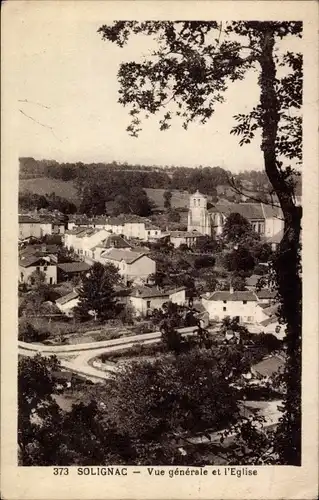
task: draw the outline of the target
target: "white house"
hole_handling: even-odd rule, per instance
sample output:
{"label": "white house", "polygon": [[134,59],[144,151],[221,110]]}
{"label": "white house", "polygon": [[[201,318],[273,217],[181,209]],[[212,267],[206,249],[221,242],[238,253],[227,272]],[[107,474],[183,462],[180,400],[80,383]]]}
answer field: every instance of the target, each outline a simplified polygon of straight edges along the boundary
{"label": "white house", "polygon": [[101,253],[99,260],[103,263],[112,263],[117,267],[121,276],[123,276],[126,281],[145,280],[152,274],[156,272],[156,262],[149,257],[145,253],[132,251],[128,249],[124,249],[110,248]]}
{"label": "white house", "polygon": [[145,240],[148,241],[156,241],[160,238],[162,237],[162,233],[161,229],[157,226],[151,223],[147,222],[145,225]]}
{"label": "white house", "polygon": [[21,255],[19,261],[19,280],[21,283],[25,283],[29,281],[31,276],[33,272],[38,271],[44,273],[46,283],[51,284],[57,284],[57,265],[55,256],[45,255],[47,256],[25,255]]}
{"label": "white house", "polygon": [[259,313],[258,298],[256,294],[251,291],[216,291],[211,293],[207,293],[202,296],[202,304],[209,314],[210,320],[221,321],[228,316],[232,318],[235,317],[242,323],[252,324],[256,322]]}
{"label": "white house", "polygon": [[189,247],[194,247],[197,241],[203,235],[196,230],[191,230],[193,231],[171,231],[169,234],[170,241],[173,245],[175,249],[180,247],[180,245],[185,244]]}
{"label": "white house", "polygon": [[185,287],[181,287],[173,289],[165,290],[159,288],[154,286],[150,287],[144,286],[146,287],[138,287],[133,290],[130,295],[130,301],[135,311],[138,316],[145,316],[149,314],[152,310],[161,308],[163,304],[170,301],[180,305],[184,305],[186,300],[185,293]]}
{"label": "white house", "polygon": [[73,291],[61,297],[55,301],[56,306],[60,309],[59,310],[68,316],[71,317],[73,316],[73,309],[78,305],[79,301],[79,295],[77,291],[73,289]]}
{"label": "white house", "polygon": [[110,233],[104,229],[101,230],[92,228],[80,228],[65,232],[65,236],[64,243],[68,249],[73,248],[75,253],[76,253],[84,258],[91,256],[91,249],[99,243],[103,241]]}

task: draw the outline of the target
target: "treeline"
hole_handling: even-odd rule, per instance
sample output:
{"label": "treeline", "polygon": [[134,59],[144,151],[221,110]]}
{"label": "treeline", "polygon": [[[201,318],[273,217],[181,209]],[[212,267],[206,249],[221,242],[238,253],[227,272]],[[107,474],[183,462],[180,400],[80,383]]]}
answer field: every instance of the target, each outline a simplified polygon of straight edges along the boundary
{"label": "treeline", "polygon": [[[95,163],[85,164],[81,162],[71,163],[60,163],[54,160],[36,160],[30,157],[19,158],[20,164],[20,178],[48,177],[65,181],[73,180],[77,184],[81,185],[88,177],[93,175],[103,181],[109,180],[109,176],[119,176],[124,177],[131,183],[144,188],[150,188],[180,190],[192,192],[197,189],[206,194],[213,195],[218,186],[229,185],[230,172],[218,166],[190,168],[184,167],[168,166],[161,168],[156,166],[132,165],[114,162],[108,163]],[[268,183],[264,172],[254,171],[246,171],[235,176],[237,180],[245,180],[251,182],[253,190],[259,190]]]}

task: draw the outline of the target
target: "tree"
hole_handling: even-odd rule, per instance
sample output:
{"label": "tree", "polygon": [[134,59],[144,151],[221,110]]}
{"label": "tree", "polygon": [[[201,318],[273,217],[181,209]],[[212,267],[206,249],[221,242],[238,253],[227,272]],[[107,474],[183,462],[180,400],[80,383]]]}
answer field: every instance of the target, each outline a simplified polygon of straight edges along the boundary
{"label": "tree", "polygon": [[[229,83],[243,79],[248,71],[252,69],[259,72],[260,102],[248,113],[235,116],[237,124],[230,132],[241,137],[240,144],[249,144],[254,138],[257,131],[261,131],[261,149],[263,153],[265,171],[280,204],[284,218],[284,235],[280,245],[275,265],[282,318],[287,325],[287,352],[288,356],[286,377],[287,391],[283,420],[280,426],[282,432],[280,441],[283,445],[280,454],[281,463],[299,465],[301,460],[301,311],[300,240],[302,209],[296,205],[294,194],[295,185],[293,161],[298,165],[302,159],[302,89],[303,67],[302,54],[289,51],[280,54],[278,49],[283,38],[302,37],[302,22],[288,21],[238,21],[226,23],[211,21],[145,21],[118,21],[110,25],[104,25],[98,30],[104,40],[108,40],[122,47],[127,43],[132,34],[143,34],[157,38],[157,48],[140,62],[126,62],[121,65],[118,74],[120,85],[120,103],[130,105],[132,121],[127,130],[135,137],[141,129],[140,112],[155,114],[164,110],[160,118],[160,130],[167,129],[174,114],[182,118],[184,128],[197,119],[204,123],[212,116],[216,103],[224,101],[223,94]],[[280,76],[278,68],[285,69]]]}
{"label": "tree", "polygon": [[226,243],[230,243],[235,244],[241,242],[248,236],[257,234],[253,232],[253,229],[248,220],[238,213],[231,213],[227,218],[223,230],[223,239]]}
{"label": "tree", "polygon": [[119,274],[116,268],[113,264],[108,264],[104,265],[96,261],[87,274],[83,276],[82,284],[79,290],[79,303],[74,309],[75,315],[81,319],[89,319],[92,315],[99,320],[104,321],[114,317],[117,311],[116,304],[116,295],[114,287],[120,280]]}
{"label": "tree", "polygon": [[121,431],[126,433],[133,439],[143,439],[143,441],[160,441],[163,436],[174,431],[178,433],[192,433],[209,428],[215,429],[222,428],[227,423],[236,419],[237,411],[237,400],[236,395],[225,380],[218,368],[215,355],[212,351],[196,349],[172,359],[161,359],[152,363],[146,362],[127,364],[115,378],[114,393],[116,397],[112,404],[112,408],[119,422]]}
{"label": "tree", "polygon": [[250,251],[243,247],[239,247],[239,248],[225,254],[224,259],[224,263],[227,270],[232,271],[236,273],[242,272],[246,272],[250,271],[254,269],[255,263],[254,259]]}
{"label": "tree", "polygon": [[[56,357],[42,358],[39,354],[33,358],[26,357],[19,360],[18,369],[18,439],[20,458],[23,466],[38,464],[38,453],[42,455],[45,451],[41,449],[38,438],[42,427],[50,427],[53,433],[54,421],[59,417],[59,410],[57,405],[52,397],[56,387],[56,382],[51,373],[59,369],[59,363]],[[45,452],[50,455],[50,447]]]}
{"label": "tree", "polygon": [[240,274],[234,273],[231,278],[231,286],[233,287],[234,291],[242,291],[246,290],[246,281],[245,277]]}
{"label": "tree", "polygon": [[172,192],[170,190],[166,190],[163,195],[164,201],[164,207],[168,212],[171,208],[171,206]]}

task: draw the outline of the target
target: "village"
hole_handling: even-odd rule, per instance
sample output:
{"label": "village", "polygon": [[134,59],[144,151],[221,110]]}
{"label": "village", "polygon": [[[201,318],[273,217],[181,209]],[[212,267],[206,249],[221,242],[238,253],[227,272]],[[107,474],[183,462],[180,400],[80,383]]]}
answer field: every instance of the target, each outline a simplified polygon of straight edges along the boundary
{"label": "village", "polygon": [[[269,265],[283,234],[283,220],[279,209],[260,203],[216,204],[208,209],[206,196],[197,191],[190,196],[187,217],[187,230],[180,229],[170,230],[157,226],[148,218],[128,214],[92,217],[70,214],[67,223],[61,214],[42,211],[19,214],[19,351],[20,355],[61,355],[62,370],[57,376],[59,380],[67,378],[69,390],[72,394],[71,380],[75,377],[92,382],[100,382],[106,379],[124,363],[160,356],[165,330],[165,321],[173,319],[173,331],[178,337],[177,345],[182,345],[183,341],[210,345],[234,345],[243,344],[248,348],[257,345],[262,350],[255,363],[247,368],[238,384],[264,389],[285,365],[285,353],[282,343],[285,333],[285,326],[280,324],[275,290],[271,286]],[[105,306],[110,308],[109,314],[99,314],[99,310],[89,310],[85,320],[77,312],[80,302],[84,300],[83,280],[91,281],[91,288],[101,283],[94,283],[93,270],[97,265],[114,276],[114,300]],[[258,249],[252,263],[246,255],[240,256],[242,240],[240,233],[245,239],[253,237]],[[180,349],[175,346],[173,337],[171,349]]]}

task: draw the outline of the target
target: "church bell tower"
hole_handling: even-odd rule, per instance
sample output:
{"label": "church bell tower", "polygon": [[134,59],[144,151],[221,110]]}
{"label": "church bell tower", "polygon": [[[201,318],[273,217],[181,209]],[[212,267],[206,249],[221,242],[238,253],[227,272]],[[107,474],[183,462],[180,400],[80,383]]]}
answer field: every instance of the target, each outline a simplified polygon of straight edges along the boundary
{"label": "church bell tower", "polygon": [[204,235],[211,235],[211,220],[210,215],[207,209],[207,201],[206,197],[197,190],[190,198],[190,202],[188,216],[188,231],[192,231],[196,230]]}

